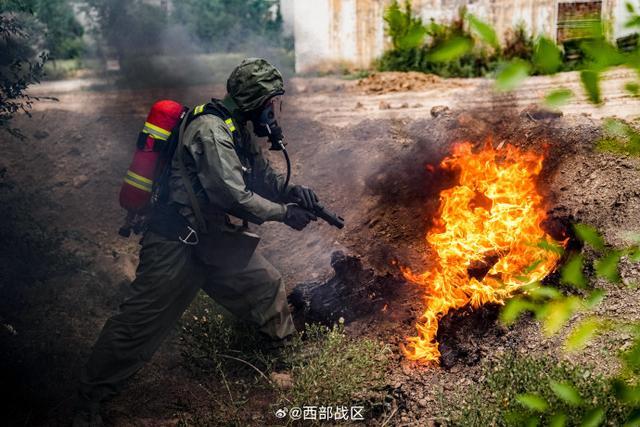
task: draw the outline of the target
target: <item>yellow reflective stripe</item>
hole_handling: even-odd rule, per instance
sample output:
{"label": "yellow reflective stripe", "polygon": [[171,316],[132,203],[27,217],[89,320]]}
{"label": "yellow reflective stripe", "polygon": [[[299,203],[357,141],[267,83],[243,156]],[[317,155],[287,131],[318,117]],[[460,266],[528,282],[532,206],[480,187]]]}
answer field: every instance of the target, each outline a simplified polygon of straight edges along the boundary
{"label": "yellow reflective stripe", "polygon": [[204,104],[202,105],[196,106],[194,109],[194,114],[197,115],[202,113],[206,104]]}
{"label": "yellow reflective stripe", "polygon": [[143,132],[145,132],[159,139],[165,140],[170,136],[171,132],[161,128],[146,121],[143,128]]}
{"label": "yellow reflective stripe", "polygon": [[236,129],[235,124],[234,126],[233,122],[231,118],[227,119],[226,118],[225,122],[229,128],[231,132],[234,132]]}
{"label": "yellow reflective stripe", "polygon": [[132,178],[147,184],[151,185],[154,182],[150,179],[135,173],[130,170],[128,170],[126,174]]}
{"label": "yellow reflective stripe", "polygon": [[144,191],[147,192],[151,192],[152,190],[151,186],[146,186],[130,179],[127,177],[125,177],[124,181],[128,184],[134,187]]}

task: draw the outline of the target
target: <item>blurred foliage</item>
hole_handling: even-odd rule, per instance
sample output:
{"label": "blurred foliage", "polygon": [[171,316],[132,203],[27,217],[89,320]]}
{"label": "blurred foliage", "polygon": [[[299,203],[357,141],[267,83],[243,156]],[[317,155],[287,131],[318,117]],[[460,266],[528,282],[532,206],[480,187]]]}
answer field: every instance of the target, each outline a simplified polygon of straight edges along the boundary
{"label": "blurred foliage", "polygon": [[[576,352],[582,350],[599,335],[622,332],[632,337],[631,345],[617,354],[621,368],[618,374],[610,379],[598,381],[605,384],[608,391],[603,390],[591,397],[586,397],[578,378],[571,379],[560,375],[545,373],[545,380],[539,384],[529,383],[524,387],[516,388],[516,401],[520,404],[520,408],[515,407],[504,419],[507,424],[522,425],[538,425],[541,419],[550,425],[580,425],[599,426],[606,419],[609,425],[638,426],[640,410],[640,328],[640,322],[631,322],[595,314],[595,310],[606,297],[605,291],[599,287],[594,287],[590,284],[598,279],[611,283],[620,283],[619,263],[624,259],[630,262],[640,262],[640,246],[636,245],[620,250],[608,248],[603,238],[594,227],[577,223],[574,227],[574,235],[597,256],[589,266],[581,253],[567,254],[565,263],[560,270],[560,282],[572,290],[566,294],[536,281],[525,286],[523,294],[508,301],[501,313],[501,321],[508,325],[512,324],[525,312],[531,312],[542,325],[544,331],[549,337],[568,329],[564,344],[566,352]],[[513,381],[521,382],[526,373],[521,370],[513,374]],[[579,319],[567,327],[571,318]],[[550,391],[555,395],[554,400],[550,398]],[[511,393],[515,387],[511,387],[506,393]],[[540,388],[549,386],[549,390]],[[615,414],[610,413],[615,407]]]}
{"label": "blurred foliage", "polygon": [[38,99],[28,95],[25,91],[29,85],[39,82],[43,72],[43,67],[47,57],[46,53],[42,49],[42,40],[39,36],[43,26],[27,12],[6,12],[0,14],[0,128],[7,131],[15,136],[22,138],[23,136],[18,129],[12,128],[10,122],[16,113],[23,112],[30,116],[33,101]]}
{"label": "blurred foliage", "polygon": [[85,49],[83,38],[84,29],[76,18],[71,2],[67,0],[3,0],[0,4],[0,12],[11,11],[30,11],[36,19],[45,26],[44,31],[45,46],[51,59],[68,59],[80,57]]}
{"label": "blurred foliage", "polygon": [[579,366],[566,362],[559,362],[551,358],[523,356],[512,353],[507,353],[486,365],[483,370],[488,373],[486,379],[459,400],[452,403],[451,416],[456,426],[512,426],[516,427],[533,425],[548,426],[581,426],[599,416],[607,420],[607,425],[622,426],[628,418],[633,406],[616,398],[614,394],[614,385],[604,377],[594,373],[594,366]]}

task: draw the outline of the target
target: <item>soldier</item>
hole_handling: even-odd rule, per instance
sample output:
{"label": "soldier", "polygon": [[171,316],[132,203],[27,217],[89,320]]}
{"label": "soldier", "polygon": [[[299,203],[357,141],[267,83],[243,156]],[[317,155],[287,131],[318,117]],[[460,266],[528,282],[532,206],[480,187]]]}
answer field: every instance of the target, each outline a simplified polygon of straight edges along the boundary
{"label": "soldier", "polygon": [[[181,137],[168,174],[166,203],[162,209],[157,209],[142,240],[139,265],[128,297],[120,307],[119,313],[107,320],[81,375],[79,393],[80,404],[73,425],[101,425],[99,407],[103,400],[116,394],[127,380],[149,360],[201,288],[217,302],[239,318],[249,320],[278,347],[295,331],[288,306],[282,275],[263,257],[254,251],[258,237],[246,231],[246,221],[258,224],[268,221],[280,221],[299,231],[317,218],[309,210],[318,200],[313,190],[297,185],[290,186],[284,193],[285,179],[271,168],[256,140],[246,126],[252,121],[254,133],[259,136],[280,132],[276,117],[284,90],[283,80],[279,71],[264,59],[245,59],[233,70],[227,82],[227,94],[223,100],[198,107],[183,121]],[[243,226],[234,225],[228,215],[244,220]]]}

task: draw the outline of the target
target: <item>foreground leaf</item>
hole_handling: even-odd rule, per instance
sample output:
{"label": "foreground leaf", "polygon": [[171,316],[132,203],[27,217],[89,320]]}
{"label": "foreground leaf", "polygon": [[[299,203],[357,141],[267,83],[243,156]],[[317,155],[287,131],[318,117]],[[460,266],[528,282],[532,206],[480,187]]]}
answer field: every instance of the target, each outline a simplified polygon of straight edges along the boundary
{"label": "foreground leaf", "polygon": [[581,427],[596,427],[600,425],[604,419],[605,413],[602,408],[595,408],[588,412],[583,419]]}
{"label": "foreground leaf", "polygon": [[555,42],[545,37],[540,37],[535,47],[535,51],[533,57],[533,61],[537,70],[538,70],[544,74],[553,74],[557,72],[562,65],[562,54]]}
{"label": "foreground leaf", "polygon": [[515,59],[503,66],[498,72],[496,76],[496,85],[499,90],[504,91],[509,91],[515,89],[524,80],[528,77],[530,70],[530,65],[526,62],[519,59]]}
{"label": "foreground leaf", "polygon": [[517,396],[516,399],[520,404],[533,411],[542,412],[546,411],[549,405],[543,398],[538,395],[529,393],[530,394],[522,394]]}
{"label": "foreground leaf", "polygon": [[605,245],[604,240],[598,232],[596,228],[592,226],[585,224],[574,224],[573,228],[578,238],[579,238],[584,242],[589,244],[593,248],[601,251],[604,250]]}
{"label": "foreground leaf", "polygon": [[515,298],[508,301],[505,306],[500,313],[500,321],[506,325],[510,325],[514,323],[519,317],[523,313],[527,311],[534,311],[536,307],[533,303],[525,300],[521,298]]}
{"label": "foreground leaf", "polygon": [[587,282],[582,270],[583,270],[583,263],[584,259],[582,255],[573,255],[569,260],[561,269],[561,283],[571,285],[580,288],[584,288]]}
{"label": "foreground leaf", "polygon": [[488,24],[480,20],[473,15],[469,14],[467,18],[469,22],[471,30],[479,36],[481,40],[485,42],[494,48],[498,48],[499,44],[497,36],[495,30]]}
{"label": "foreground leaf", "polygon": [[456,37],[447,41],[435,48],[433,52],[430,55],[429,59],[434,62],[447,62],[455,60],[470,51],[473,46],[472,40],[467,37]]}
{"label": "foreground leaf", "polygon": [[545,97],[545,104],[550,107],[558,107],[564,105],[569,102],[569,101],[573,96],[573,92],[568,89],[558,89],[548,93]]}
{"label": "foreground leaf", "polygon": [[573,385],[567,383],[559,382],[551,380],[550,386],[554,393],[561,399],[567,403],[571,405],[579,405],[582,403],[582,399],[580,395]]}
{"label": "foreground leaf", "polygon": [[583,70],[580,75],[583,86],[587,93],[588,97],[591,103],[598,104],[602,103],[599,81],[600,83],[600,77],[598,72],[591,70]]}
{"label": "foreground leaf", "polygon": [[578,325],[574,327],[565,342],[565,347],[567,351],[571,352],[583,349],[599,332],[601,327],[601,322],[594,318],[590,318],[580,322]]}
{"label": "foreground leaf", "polygon": [[600,259],[595,262],[595,268],[596,272],[599,277],[606,278],[609,282],[614,283],[620,283],[620,277],[618,268],[620,260],[622,253],[619,251],[613,251],[601,259]]}
{"label": "foreground leaf", "polygon": [[549,426],[552,427],[563,427],[566,425],[567,421],[567,415],[563,413],[559,413],[553,415],[550,420]]}

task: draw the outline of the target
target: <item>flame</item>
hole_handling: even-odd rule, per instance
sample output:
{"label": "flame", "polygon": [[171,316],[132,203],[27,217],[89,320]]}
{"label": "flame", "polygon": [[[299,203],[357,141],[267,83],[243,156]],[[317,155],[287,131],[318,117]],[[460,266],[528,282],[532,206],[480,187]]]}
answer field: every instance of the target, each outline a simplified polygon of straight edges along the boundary
{"label": "flame", "polygon": [[[406,358],[423,363],[438,363],[440,355],[436,338],[439,320],[451,310],[469,305],[475,308],[487,303],[502,303],[524,285],[542,279],[555,268],[559,255],[539,247],[536,243],[542,240],[553,241],[540,226],[545,217],[543,199],[536,189],[535,180],[542,168],[543,156],[534,152],[522,151],[509,144],[497,151],[489,143],[477,153],[473,153],[471,143],[465,142],[454,145],[452,155],[441,162],[440,168],[460,173],[458,184],[441,192],[439,213],[433,228],[426,235],[427,243],[435,253],[437,261],[432,269],[417,273],[404,266],[401,270],[406,279],[424,288],[425,311],[416,323],[417,336],[407,338],[407,345],[402,347]],[[474,274],[474,269],[483,272]]]}

